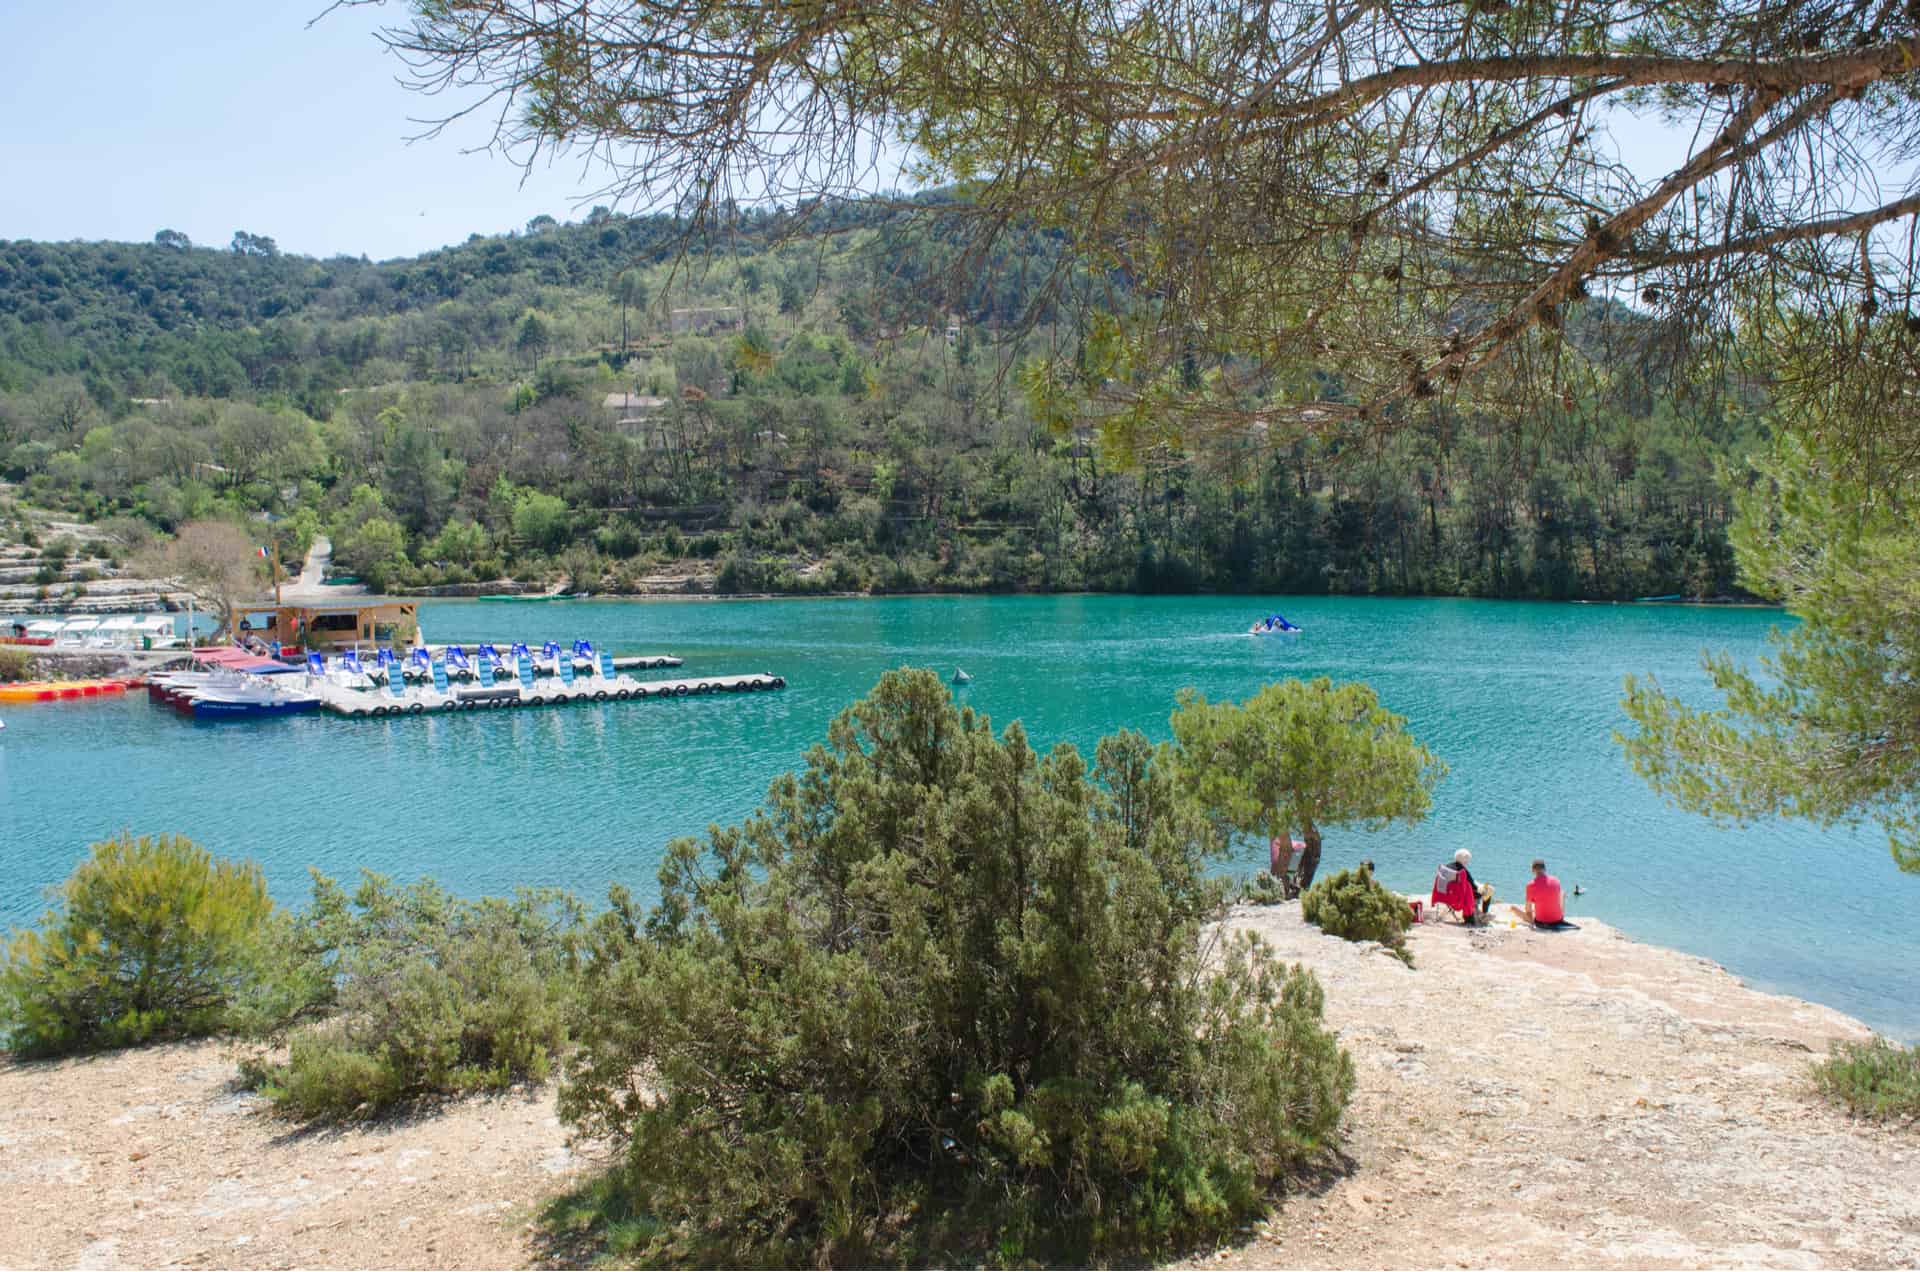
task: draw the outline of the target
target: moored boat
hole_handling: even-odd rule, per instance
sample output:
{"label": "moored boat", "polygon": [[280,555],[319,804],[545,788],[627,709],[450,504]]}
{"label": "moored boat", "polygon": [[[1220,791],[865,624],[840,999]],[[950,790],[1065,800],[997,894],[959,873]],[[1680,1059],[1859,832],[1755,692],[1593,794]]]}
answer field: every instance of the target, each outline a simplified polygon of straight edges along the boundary
{"label": "moored boat", "polygon": [[240,690],[213,690],[190,697],[187,701],[188,712],[197,720],[219,720],[264,717],[318,711],[322,699],[312,694],[271,691],[261,694]]}
{"label": "moored boat", "polygon": [[168,703],[178,712],[196,719],[228,719],[289,714],[317,710],[321,702],[318,695],[289,687],[278,678],[220,668],[206,673],[180,673],[170,678]]}

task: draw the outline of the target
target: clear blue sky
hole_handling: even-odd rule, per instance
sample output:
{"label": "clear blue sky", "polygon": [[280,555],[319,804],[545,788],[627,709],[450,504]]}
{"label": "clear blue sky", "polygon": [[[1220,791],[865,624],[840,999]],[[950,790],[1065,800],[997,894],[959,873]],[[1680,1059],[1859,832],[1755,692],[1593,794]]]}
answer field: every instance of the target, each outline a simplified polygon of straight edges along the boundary
{"label": "clear blue sky", "polygon": [[224,247],[237,229],[273,236],[284,251],[390,258],[521,226],[539,212],[577,220],[597,182],[574,161],[537,170],[522,188],[519,168],[501,158],[462,151],[485,142],[486,130],[474,123],[434,140],[405,141],[439,105],[396,84],[400,64],[373,38],[376,28],[406,16],[400,4],[335,10],[308,28],[327,0],[103,0],[74,7],[10,0],[0,13],[0,239],[148,241],[160,227],[182,230],[198,244]]}

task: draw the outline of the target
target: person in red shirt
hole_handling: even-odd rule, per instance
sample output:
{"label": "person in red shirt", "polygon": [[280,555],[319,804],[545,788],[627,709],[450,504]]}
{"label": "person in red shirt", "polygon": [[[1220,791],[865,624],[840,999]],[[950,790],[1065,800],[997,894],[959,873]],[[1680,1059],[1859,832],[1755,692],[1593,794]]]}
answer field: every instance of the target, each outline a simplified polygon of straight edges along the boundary
{"label": "person in red shirt", "polygon": [[1532,876],[1525,889],[1525,918],[1531,923],[1546,926],[1556,925],[1565,921],[1564,896],[1561,881],[1548,873],[1543,859],[1536,858],[1531,862]]}

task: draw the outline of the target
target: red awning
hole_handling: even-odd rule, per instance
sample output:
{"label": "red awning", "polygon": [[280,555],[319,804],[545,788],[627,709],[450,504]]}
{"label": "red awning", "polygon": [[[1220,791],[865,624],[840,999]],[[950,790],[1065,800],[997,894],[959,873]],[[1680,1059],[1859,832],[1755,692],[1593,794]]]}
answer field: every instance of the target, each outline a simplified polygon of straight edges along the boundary
{"label": "red awning", "polygon": [[236,647],[223,646],[194,650],[192,655],[197,661],[225,667],[233,670],[258,674],[276,674],[296,671],[297,669],[275,659],[258,656]]}

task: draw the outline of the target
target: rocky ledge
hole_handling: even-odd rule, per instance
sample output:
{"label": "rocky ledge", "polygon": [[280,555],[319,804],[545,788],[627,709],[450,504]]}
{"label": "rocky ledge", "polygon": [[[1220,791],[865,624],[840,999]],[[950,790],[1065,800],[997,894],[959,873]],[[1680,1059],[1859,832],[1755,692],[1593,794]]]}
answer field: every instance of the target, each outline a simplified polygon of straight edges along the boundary
{"label": "rocky ledge", "polygon": [[[1343,1155],[1319,1175],[1298,1180],[1265,1225],[1186,1267],[1914,1267],[1920,1261],[1920,1132],[1856,1124],[1812,1094],[1807,1065],[1835,1040],[1868,1036],[1863,1025],[1830,1009],[1749,989],[1713,963],[1637,942],[1580,915],[1576,933],[1423,924],[1410,934],[1416,968],[1303,925],[1294,906],[1237,908],[1229,922],[1261,932],[1287,959],[1312,965],[1327,988],[1328,1017],[1354,1055],[1360,1079]],[[551,1088],[454,1103],[432,1114],[362,1128],[301,1130],[274,1119],[232,1085],[236,1070],[219,1045],[199,1043],[51,1064],[0,1066],[0,1180],[11,1222],[0,1226],[0,1266],[509,1267],[538,1258],[527,1220],[582,1167],[554,1113]]]}

